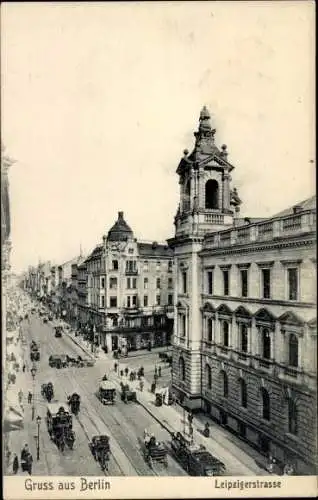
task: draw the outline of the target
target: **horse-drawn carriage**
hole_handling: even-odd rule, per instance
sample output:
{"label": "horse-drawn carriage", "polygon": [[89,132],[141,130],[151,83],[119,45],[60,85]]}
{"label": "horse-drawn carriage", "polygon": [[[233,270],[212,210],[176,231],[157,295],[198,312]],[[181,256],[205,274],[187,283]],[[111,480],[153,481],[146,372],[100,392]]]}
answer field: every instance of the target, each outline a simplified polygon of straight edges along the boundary
{"label": "horse-drawn carriage", "polygon": [[166,447],[165,447],[163,443],[157,441],[154,435],[150,435],[146,430],[144,436],[144,442],[143,451],[144,457],[149,466],[152,468],[154,462],[162,463],[166,468],[168,465],[168,457],[167,459],[168,451]]}
{"label": "horse-drawn carriage", "polygon": [[61,403],[55,402],[47,405],[47,414],[46,418],[47,426],[50,437],[54,442],[57,446],[59,450],[64,451],[66,445],[72,450],[75,440],[75,434],[72,428],[72,416],[69,411],[67,411]]}
{"label": "horse-drawn carriage", "polygon": [[89,447],[93,455],[95,460],[98,461],[103,471],[108,469],[108,464],[110,457],[110,446],[109,442],[110,438],[106,435],[97,435],[99,436],[94,436],[89,444]]}
{"label": "horse-drawn carriage", "polygon": [[76,415],[79,413],[80,409],[80,395],[76,393],[73,393],[73,394],[67,397],[67,402],[73,414]]}
{"label": "horse-drawn carriage", "polygon": [[137,396],[136,391],[132,391],[128,383],[125,383],[121,382],[121,400],[127,403],[130,402],[128,401],[137,402]]}
{"label": "horse-drawn carriage", "polygon": [[53,385],[50,381],[49,383],[41,385],[41,395],[46,398],[49,403],[51,402],[51,401],[54,397],[54,390]]}
{"label": "horse-drawn carriage", "polygon": [[98,397],[100,400],[104,405],[109,404],[114,404],[116,393],[116,389],[113,383],[107,380],[103,380],[100,384],[98,391]]}
{"label": "horse-drawn carriage", "polygon": [[40,360],[40,356],[39,347],[35,341],[33,341],[31,342],[30,351],[30,359],[33,363],[33,361],[38,361]]}

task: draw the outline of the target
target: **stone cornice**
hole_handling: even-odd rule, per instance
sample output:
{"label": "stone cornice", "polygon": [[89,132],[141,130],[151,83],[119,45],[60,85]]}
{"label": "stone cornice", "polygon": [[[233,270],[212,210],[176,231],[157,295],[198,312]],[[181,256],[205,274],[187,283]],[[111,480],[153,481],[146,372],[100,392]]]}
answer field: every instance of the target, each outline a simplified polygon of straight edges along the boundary
{"label": "stone cornice", "polygon": [[265,307],[267,304],[268,306],[272,305],[285,306],[283,307],[289,306],[303,308],[316,308],[316,303],[301,302],[287,301],[282,300],[268,299],[252,297],[247,298],[241,297],[234,297],[215,295],[212,296],[205,293],[200,294],[205,300],[214,299],[233,302],[239,302],[255,304],[261,304]]}
{"label": "stone cornice", "polygon": [[[284,248],[293,247],[300,247],[305,246],[312,245],[316,243],[315,232],[306,233],[306,239],[302,238],[297,240],[280,240],[278,241],[272,240],[269,242],[264,241],[262,242],[252,242],[248,244],[242,245],[235,244],[227,247],[205,248],[199,252],[202,257],[214,255],[246,254],[255,252],[259,252]],[[309,237],[310,234],[313,237]]]}

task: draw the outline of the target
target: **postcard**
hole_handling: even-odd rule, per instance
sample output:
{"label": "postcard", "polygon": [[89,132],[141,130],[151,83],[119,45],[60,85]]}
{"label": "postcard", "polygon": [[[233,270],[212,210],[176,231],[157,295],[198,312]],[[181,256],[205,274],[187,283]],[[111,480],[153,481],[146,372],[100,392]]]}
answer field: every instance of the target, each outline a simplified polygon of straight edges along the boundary
{"label": "postcard", "polygon": [[3,450],[4,499],[88,499],[305,497],[317,494],[317,409],[316,238],[314,75],[314,3],[309,1],[211,2],[73,2],[3,3],[1,10],[1,66],[2,72],[1,143]]}

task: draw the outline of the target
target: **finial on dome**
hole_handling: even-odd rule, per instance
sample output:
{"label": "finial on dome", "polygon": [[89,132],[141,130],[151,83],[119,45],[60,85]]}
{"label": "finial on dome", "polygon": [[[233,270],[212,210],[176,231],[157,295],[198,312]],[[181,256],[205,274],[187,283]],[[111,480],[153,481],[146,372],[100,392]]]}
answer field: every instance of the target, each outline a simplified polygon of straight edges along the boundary
{"label": "finial on dome", "polygon": [[211,118],[210,114],[206,106],[204,105],[200,113],[200,120],[209,119]]}
{"label": "finial on dome", "polygon": [[183,153],[185,157],[186,156],[190,153],[189,152],[188,149],[184,149]]}

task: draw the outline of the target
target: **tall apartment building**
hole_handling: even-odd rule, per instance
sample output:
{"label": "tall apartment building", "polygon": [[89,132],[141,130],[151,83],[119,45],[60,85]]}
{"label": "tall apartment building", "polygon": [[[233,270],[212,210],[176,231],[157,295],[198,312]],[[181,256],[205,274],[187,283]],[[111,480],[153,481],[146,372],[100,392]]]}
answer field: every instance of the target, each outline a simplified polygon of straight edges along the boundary
{"label": "tall apartment building", "polygon": [[[133,232],[124,219],[123,212],[119,212],[118,219],[108,233],[103,238],[103,243],[97,246],[81,266],[81,279],[83,284],[86,272],[86,297],[83,288],[81,292],[80,317],[81,324],[90,326],[88,330],[93,329],[100,345],[111,351],[119,348],[135,350],[150,345],[165,345],[170,342],[173,320],[173,255],[167,244],[141,242],[134,238]],[[86,307],[83,306],[83,300],[86,300]]]}
{"label": "tall apartment building", "polygon": [[316,308],[316,257],[315,234],[316,214],[315,197],[307,200],[268,219],[243,219],[239,217],[240,200],[236,191],[230,191],[230,173],[234,168],[228,161],[226,147],[216,148],[208,111],[204,107],[200,116],[200,123],[193,152],[182,159],[177,170],[180,180],[180,204],[175,220],[176,232],[169,244],[174,248],[176,274],[173,373],[173,386],[179,396],[189,408],[202,408],[217,421],[266,454],[270,453],[283,463],[292,462],[298,473],[315,473],[316,461]]}

